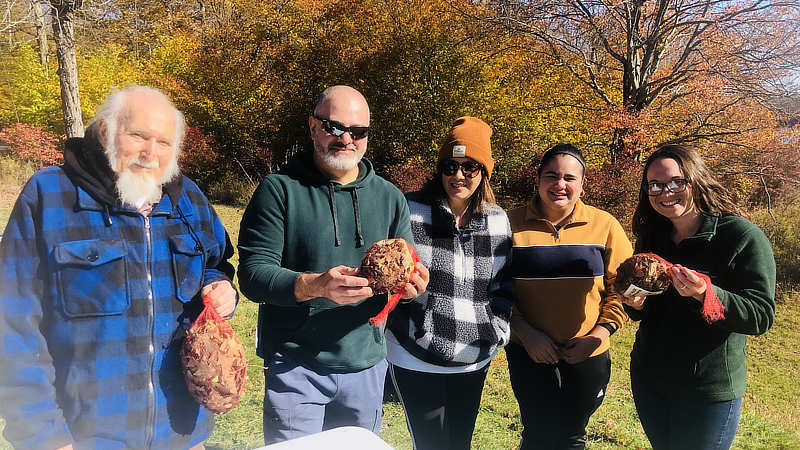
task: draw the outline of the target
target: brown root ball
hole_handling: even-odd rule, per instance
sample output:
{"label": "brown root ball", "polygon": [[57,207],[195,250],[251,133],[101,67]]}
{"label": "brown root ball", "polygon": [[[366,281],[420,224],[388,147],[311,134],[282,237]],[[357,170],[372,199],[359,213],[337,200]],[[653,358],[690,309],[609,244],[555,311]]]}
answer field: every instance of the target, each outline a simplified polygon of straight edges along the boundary
{"label": "brown root ball", "polygon": [[414,267],[413,257],[405,240],[398,238],[396,239],[387,239],[376,242],[365,254],[360,269],[360,275],[369,280],[369,285],[375,293],[399,292],[409,280]]}
{"label": "brown root ball", "polygon": [[216,413],[225,413],[231,410],[238,402],[244,390],[247,363],[243,346],[227,323],[214,320],[206,320],[191,327],[184,341],[181,351],[181,358],[188,390],[196,401],[208,409]]}
{"label": "brown root ball", "polygon": [[617,270],[617,275],[614,285],[618,292],[623,293],[632,285],[641,289],[654,293],[659,293],[664,291],[671,285],[671,279],[668,272],[669,264],[664,260],[656,255],[648,253],[642,253],[633,255],[622,263]]}

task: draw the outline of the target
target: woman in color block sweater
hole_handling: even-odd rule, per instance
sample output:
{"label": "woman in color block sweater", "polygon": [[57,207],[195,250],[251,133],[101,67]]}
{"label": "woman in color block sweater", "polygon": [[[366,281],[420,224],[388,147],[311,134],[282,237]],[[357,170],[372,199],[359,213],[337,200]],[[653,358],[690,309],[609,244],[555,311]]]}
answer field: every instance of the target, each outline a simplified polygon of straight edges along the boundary
{"label": "woman in color block sweater", "polygon": [[527,205],[509,212],[513,235],[512,268],[514,295],[514,312],[512,316],[512,342],[506,348],[512,387],[519,404],[523,426],[520,449],[579,449],[585,447],[585,428],[590,417],[603,401],[610,374],[609,338],[627,319],[619,297],[613,290],[612,282],[619,264],[632,254],[631,245],[618,221],[609,214],[582,202],[585,163],[580,150],[570,144],[558,144],[544,153],[538,171],[537,193]]}

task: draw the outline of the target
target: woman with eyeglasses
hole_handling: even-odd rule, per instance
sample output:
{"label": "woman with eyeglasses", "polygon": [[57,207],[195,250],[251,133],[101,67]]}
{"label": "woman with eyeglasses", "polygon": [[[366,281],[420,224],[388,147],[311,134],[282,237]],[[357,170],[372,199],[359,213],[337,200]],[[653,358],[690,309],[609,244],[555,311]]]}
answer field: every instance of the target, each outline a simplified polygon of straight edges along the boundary
{"label": "woman with eyeglasses", "polygon": [[[632,390],[639,418],[654,449],[729,449],[738,426],[745,383],[745,353],[746,335],[760,335],[772,327],[775,311],[776,268],[770,242],[758,227],[738,215],[738,209],[723,186],[714,178],[696,150],[681,145],[667,145],[657,149],[646,161],[633,223],[637,252],[653,252],[675,265],[670,271],[672,286],[664,294],[622,299],[630,318],[640,322],[632,352],[630,367]],[[718,320],[703,316],[703,302],[713,299],[725,308]]]}
{"label": "woman with eyeglasses", "polygon": [[581,449],[585,447],[585,429],[590,417],[603,401],[611,371],[609,337],[627,320],[619,295],[614,292],[612,284],[618,265],[632,255],[632,247],[619,222],[610,214],[581,202],[586,164],[579,149],[567,142],[549,148],[542,157],[537,173],[537,191],[528,204],[509,212],[513,235],[512,262],[510,272],[513,278],[514,310],[512,317],[512,341],[506,348],[511,384],[519,405],[523,430],[519,449]]}
{"label": "woman with eyeglasses", "polygon": [[435,176],[419,191],[407,195],[413,235],[421,262],[431,271],[427,292],[407,303],[401,303],[390,316],[386,338],[391,378],[405,410],[408,428],[416,450],[469,449],[484,383],[490,362],[500,348],[508,342],[511,307],[510,284],[501,277],[510,253],[510,229],[506,214],[496,203],[489,181],[494,164],[490,144],[491,128],[479,118],[461,117],[455,121],[440,149],[438,167]]}

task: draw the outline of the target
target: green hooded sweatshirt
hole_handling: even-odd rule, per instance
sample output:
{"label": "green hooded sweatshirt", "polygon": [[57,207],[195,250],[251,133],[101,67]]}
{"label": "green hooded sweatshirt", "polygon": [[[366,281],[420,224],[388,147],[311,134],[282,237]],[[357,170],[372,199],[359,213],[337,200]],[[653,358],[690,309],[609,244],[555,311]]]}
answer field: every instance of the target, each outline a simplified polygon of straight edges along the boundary
{"label": "green hooded sweatshirt", "polygon": [[281,172],[267,176],[256,190],[242,218],[238,244],[239,254],[239,283],[242,293],[251,300],[261,304],[259,310],[257,354],[268,361],[276,351],[287,355],[309,368],[339,372],[353,372],[372,367],[385,357],[384,329],[371,326],[367,321],[386,305],[387,295],[377,295],[354,305],[339,305],[326,298],[316,298],[298,304],[294,295],[295,280],[301,272],[322,273],[338,265],[359,267],[366,250],[377,240],[399,237],[413,243],[407,204],[401,192],[389,182],[375,174],[371,163],[364,158],[359,164],[359,176],[354,182],[344,185],[330,179],[316,168],[310,151],[293,158]]}

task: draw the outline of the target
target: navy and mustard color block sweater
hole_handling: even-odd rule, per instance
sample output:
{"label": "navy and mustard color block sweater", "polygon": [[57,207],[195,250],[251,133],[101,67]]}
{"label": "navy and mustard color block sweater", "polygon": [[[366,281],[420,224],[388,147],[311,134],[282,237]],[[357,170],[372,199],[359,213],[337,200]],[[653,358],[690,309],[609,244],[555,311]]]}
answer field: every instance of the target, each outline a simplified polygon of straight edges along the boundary
{"label": "navy and mustard color block sweater", "polygon": [[743,218],[733,215],[705,216],[697,233],[676,245],[670,238],[670,228],[653,234],[651,242],[637,241],[637,251],[656,253],[672,263],[681,265],[709,276],[714,290],[724,307],[725,318],[709,325],[701,316],[701,304],[692,298],[683,297],[670,287],[665,293],[647,298],[641,311],[626,307],[631,319],[640,321],[631,355],[631,375],[670,395],[685,396],[711,402],[732,400],[743,395],[746,382],[745,351],[747,336],[764,334],[773,324],[775,313],[776,268],[770,241],[757,226]]}
{"label": "navy and mustard color block sweater", "polygon": [[[558,230],[542,216],[537,206],[537,197],[533,198],[527,206],[518,208],[509,213],[513,239],[511,274],[513,278],[515,306],[529,324],[547,334],[559,345],[574,337],[585,335],[597,325],[602,324],[614,331],[620,328],[627,319],[618,294],[614,293],[612,285],[618,265],[633,254],[631,244],[617,220],[608,213],[578,201],[568,223]],[[608,349],[607,341],[591,355],[600,354]]]}
{"label": "navy and mustard color block sweater", "polygon": [[213,414],[194,402],[187,389],[178,358],[182,334],[203,307],[197,295],[204,284],[233,277],[233,268],[226,260],[234,253],[221,222],[198,187],[186,177],[179,178],[165,186],[165,194],[148,217],[117,202],[111,170],[90,128],[86,138],[68,140],[64,167],[43,168],[28,181],[17,201],[0,244],[0,409],[6,420],[4,436],[16,449],[50,449],[72,444],[74,448],[188,448],[207,439],[214,426]]}

